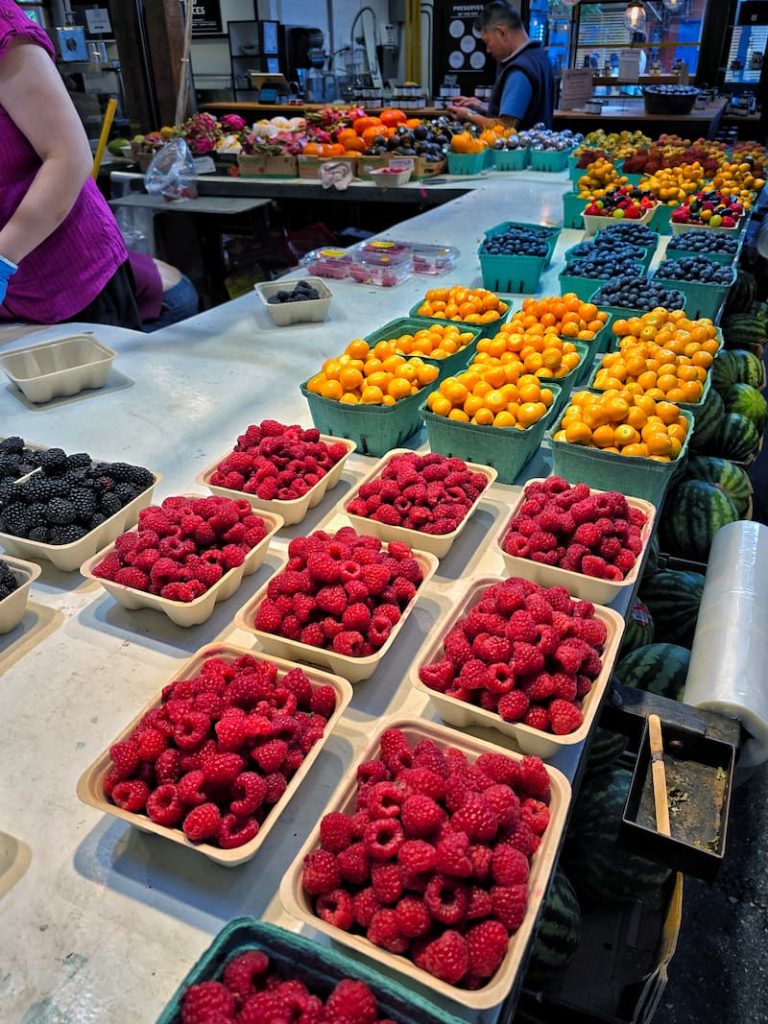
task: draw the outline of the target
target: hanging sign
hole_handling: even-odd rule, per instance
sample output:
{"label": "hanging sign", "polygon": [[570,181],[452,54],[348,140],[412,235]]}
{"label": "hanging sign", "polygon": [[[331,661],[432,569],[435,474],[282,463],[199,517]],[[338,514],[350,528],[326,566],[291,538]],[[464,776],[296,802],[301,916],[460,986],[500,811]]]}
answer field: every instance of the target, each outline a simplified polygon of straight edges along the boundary
{"label": "hanging sign", "polygon": [[193,16],[192,31],[193,35],[205,35],[221,33],[222,29],[221,0],[192,0]]}

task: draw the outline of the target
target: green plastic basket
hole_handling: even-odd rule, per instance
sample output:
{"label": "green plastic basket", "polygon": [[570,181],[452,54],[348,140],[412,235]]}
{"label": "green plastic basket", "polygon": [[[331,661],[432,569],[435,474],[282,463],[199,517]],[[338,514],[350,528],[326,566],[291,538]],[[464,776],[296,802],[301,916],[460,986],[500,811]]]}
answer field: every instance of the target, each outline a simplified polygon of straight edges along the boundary
{"label": "green plastic basket", "polygon": [[[588,301],[598,305],[599,309],[610,314],[611,322],[620,319],[628,319],[632,317],[641,317],[649,310],[645,309],[630,309],[612,306],[602,303],[597,302],[596,298],[599,288],[593,294]],[[688,310],[688,302],[687,296],[682,308],[687,312]],[[681,289],[674,289],[679,291],[683,294]]]}
{"label": "green plastic basket", "polygon": [[553,404],[556,409],[556,416],[564,408],[573,388],[579,385],[589,373],[589,369],[592,364],[590,342],[586,342],[575,339],[565,339],[572,341],[580,355],[580,363],[569,374],[553,380],[546,378],[542,379],[541,384],[554,383],[560,387],[560,393]]}
{"label": "green plastic basket", "polygon": [[553,151],[531,150],[529,166],[533,170],[554,173],[561,172],[567,169],[568,163],[569,152],[565,150],[561,151]]}
{"label": "green plastic basket", "polygon": [[657,272],[654,276],[654,280],[666,287],[674,287],[684,294],[686,298],[685,310],[691,319],[708,318],[715,320],[718,316],[731,288],[736,280],[737,272],[735,266],[732,270],[731,282],[726,285],[681,281],[663,278]]}
{"label": "green plastic basket", "polygon": [[587,204],[587,200],[579,197],[577,191],[563,194],[563,228],[568,229],[581,229],[583,226],[582,214]]}
{"label": "green plastic basket", "polygon": [[671,235],[671,221],[672,213],[678,207],[663,203],[655,209],[652,221],[652,228],[660,235]]}
{"label": "green plastic basket", "polygon": [[[653,258],[655,252],[655,248],[648,248],[641,246],[635,246],[636,249],[641,250],[644,254],[635,261],[642,267],[643,274],[647,271]],[[573,260],[580,257],[573,255],[575,251],[581,245],[585,242],[581,242],[569,248],[564,254],[566,265],[567,268]],[[584,240],[594,243],[600,233],[600,231],[590,239]]]}
{"label": "green plastic basket", "polygon": [[371,989],[377,1000],[379,1017],[392,1019],[404,1024],[461,1024],[460,1020],[416,993],[355,959],[303,936],[251,918],[235,918],[221,930],[208,948],[189,971],[158,1018],[156,1024],[181,1024],[181,1008],[183,995],[190,986],[204,981],[220,980],[225,963],[232,957],[250,950],[258,950],[267,954],[274,965],[288,977],[298,978],[315,994],[326,1000],[338,982],[346,978],[362,981]]}
{"label": "green plastic basket", "polygon": [[502,233],[512,227],[520,227],[534,230],[546,235],[547,243],[547,253],[544,257],[532,256],[507,256],[484,253],[481,245],[477,250],[482,273],[483,287],[497,292],[527,294],[531,294],[537,290],[542,273],[551,261],[561,230],[554,228],[544,228],[540,225],[528,224],[520,222],[507,221],[494,226],[485,232],[486,238]]}
{"label": "green plastic basket", "polygon": [[323,434],[354,440],[360,453],[380,458],[393,448],[402,447],[405,441],[421,429],[422,425],[419,406],[427,394],[437,386],[438,378],[434,382],[420,389],[418,393],[406,397],[389,406],[360,404],[352,405],[325,398],[308,391],[305,381],[300,387],[309,407],[314,426]]}
{"label": "green plastic basket", "polygon": [[555,394],[553,404],[539,422],[523,430],[515,428],[502,428],[464,423],[433,414],[426,406],[426,401],[422,403],[421,411],[426,427],[429,447],[431,451],[450,457],[455,457],[495,468],[498,474],[498,482],[511,484],[540,446],[547,427],[558,415],[560,385],[548,380],[546,384]]}
{"label": "green plastic basket", "polygon": [[[455,321],[456,325],[463,329],[463,327],[472,327],[480,329],[480,333],[479,337],[494,337],[498,332],[499,327],[507,320],[510,315],[512,307],[509,300],[502,300],[507,302],[507,309],[499,318],[499,319],[488,324],[474,324],[470,323],[466,325],[459,321]],[[446,319],[425,317],[419,314],[418,310],[422,304],[423,300],[412,307],[408,315],[409,319],[420,321],[420,326],[428,326],[435,323],[444,324],[454,322]]]}
{"label": "green plastic basket", "polygon": [[693,417],[688,411],[681,411],[689,423],[688,431],[680,453],[674,461],[664,463],[641,457],[629,457],[562,441],[554,441],[554,435],[560,428],[560,423],[550,431],[553,473],[562,476],[571,483],[584,483],[593,488],[603,490],[616,490],[626,495],[645,499],[660,507],[670,483],[680,466],[684,465],[689,439],[693,429]]}
{"label": "green plastic basket", "polygon": [[[682,410],[686,411],[695,417],[696,414],[702,410],[710,392],[712,382],[710,373],[708,373],[705,379],[702,397],[699,402],[695,403],[679,402],[674,403]],[[602,390],[595,387],[594,381],[600,369],[600,365],[595,365],[585,386],[587,390],[596,391]]]}
{"label": "green plastic basket", "polygon": [[703,253],[681,248],[673,248],[671,243],[678,241],[683,245],[686,235],[674,235],[667,246],[664,257],[666,259],[678,260],[705,255],[708,259],[721,265],[735,265],[739,259],[743,242],[743,237],[739,241],[739,245],[735,254],[709,252],[711,253]]}
{"label": "green plastic basket", "polygon": [[[645,248],[646,256],[642,261],[647,269],[652,261],[658,246],[658,240],[650,246],[637,246],[637,248]],[[610,231],[610,225],[606,225],[606,226],[597,231],[593,237],[594,241],[602,231]],[[653,230],[653,223],[648,226]]]}
{"label": "green plastic basket", "polygon": [[486,149],[481,152],[472,154],[448,153],[448,172],[452,175],[478,175],[486,168]]}
{"label": "green plastic basket", "polygon": [[493,165],[498,171],[519,171],[523,170],[528,166],[529,158],[529,153],[528,149],[521,148],[516,150],[491,150],[492,155]]}
{"label": "green plastic basket", "polygon": [[[478,339],[482,336],[482,329],[479,325],[469,324],[464,325],[456,323],[457,327],[474,335],[473,339],[463,348],[444,359],[434,359],[427,356],[418,356],[426,363],[436,366],[440,372],[439,381],[447,376],[451,376],[465,368],[476,352]],[[380,328],[365,336],[365,340],[372,349],[377,342],[398,337],[403,334],[413,334],[425,327],[425,319],[416,317],[401,317],[391,321]],[[443,324],[450,324],[452,321],[438,321]]]}
{"label": "green plastic basket", "polygon": [[[568,266],[559,276],[561,294],[573,292],[583,301],[589,302],[597,287],[598,291],[603,285],[609,282],[612,278],[589,278],[578,276],[568,273]],[[638,273],[642,273],[645,269],[639,262],[635,264]]]}

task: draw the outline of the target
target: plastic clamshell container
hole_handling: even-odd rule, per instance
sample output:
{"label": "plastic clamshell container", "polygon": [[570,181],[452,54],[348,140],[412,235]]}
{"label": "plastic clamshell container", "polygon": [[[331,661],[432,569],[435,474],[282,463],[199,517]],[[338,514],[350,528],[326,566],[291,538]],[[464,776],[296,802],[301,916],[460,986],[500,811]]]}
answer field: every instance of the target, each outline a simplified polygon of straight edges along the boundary
{"label": "plastic clamshell container", "polygon": [[326,493],[337,485],[341,477],[344,465],[356,446],[353,441],[321,434],[319,439],[329,445],[339,443],[345,445],[347,452],[327,473],[300,498],[289,500],[269,500],[260,498],[255,494],[211,484],[210,480],[218,467],[231,452],[227,452],[195,477],[196,483],[209,489],[213,494],[237,500],[246,499],[257,511],[265,511],[282,518],[284,526],[295,525],[303,520],[310,509],[316,507],[323,499]]}
{"label": "plastic clamshell container", "polygon": [[310,274],[318,277],[342,280],[349,277],[352,263],[352,256],[349,250],[333,247],[322,247],[314,250],[304,256],[300,262]]}
{"label": "plastic clamshell container", "polygon": [[349,405],[312,393],[307,388],[307,381],[301,385],[301,391],[307,401],[313,423],[323,434],[354,441],[360,454],[381,457],[393,448],[401,446],[406,439],[422,428],[420,406],[423,396],[436,387],[439,377],[433,383],[422,388],[418,393],[399,400],[392,406],[359,404]]}
{"label": "plastic clamshell container", "polygon": [[11,593],[0,601],[0,635],[6,634],[15,628],[21,621],[25,613],[32,583],[39,577],[41,570],[38,565],[2,554],[0,561],[5,562],[15,578],[18,584],[17,588]]}
{"label": "plastic clamshell container", "polygon": [[493,166],[500,171],[520,171],[525,169],[529,163],[529,150],[525,147],[512,150],[508,150],[492,149],[492,154]]}
{"label": "plastic clamshell container", "polygon": [[162,475],[155,472],[155,482],[120,510],[86,535],[78,540],[66,545],[57,545],[20,538],[0,532],[0,546],[11,555],[23,558],[50,561],[59,571],[70,572],[80,569],[83,563],[106,545],[110,544],[122,533],[133,526],[138,520],[139,512],[151,503],[155,487],[162,481]]}
{"label": "plastic clamshell container", "polygon": [[188,988],[203,981],[220,980],[223,968],[229,959],[250,950],[258,950],[268,955],[271,963],[287,978],[297,977],[305,983],[312,993],[326,999],[340,981],[348,978],[364,982],[376,997],[379,1013],[402,1024],[463,1024],[460,1020],[407,987],[374,970],[360,961],[294,932],[250,918],[235,918],[225,926],[187,974],[157,1020],[156,1024],[181,1024],[181,1008],[183,996]]}
{"label": "plastic clamshell container", "polygon": [[479,175],[486,167],[486,150],[482,150],[480,153],[464,154],[448,152],[448,173],[452,175]]}
{"label": "plastic clamshell container", "polygon": [[420,411],[426,425],[428,441],[430,450],[449,457],[458,457],[468,462],[480,459],[482,464],[496,469],[499,483],[511,484],[540,445],[547,427],[559,414],[560,387],[556,382],[546,381],[546,386],[551,388],[555,395],[552,405],[538,422],[522,430],[512,427],[494,427],[461,422],[433,414],[423,403]]}
{"label": "plastic clamshell container", "polygon": [[715,319],[737,277],[737,268],[731,267],[731,281],[727,284],[706,283],[676,280],[663,277],[658,271],[652,276],[655,282],[667,288],[675,288],[685,295],[686,301],[685,306],[688,317],[693,319],[704,318]]}
{"label": "plastic clamshell container", "polygon": [[310,277],[303,279],[318,291],[320,298],[287,303],[269,303],[269,299],[281,291],[290,290],[296,285],[298,281],[271,282],[258,284],[254,286],[256,292],[269,312],[274,323],[278,326],[288,326],[298,323],[320,322],[326,319],[332,299],[332,293],[320,278]]}
{"label": "plastic clamshell container", "polygon": [[[162,705],[162,686],[157,694],[84,772],[77,783],[77,795],[81,802],[105,813],[111,814],[144,831],[161,836],[189,849],[193,849],[225,867],[235,867],[251,859],[265,841],[274,824],[293,796],[327,741],[352,697],[351,687],[344,679],[315,669],[302,667],[313,686],[331,685],[336,694],[336,707],[328,722],[322,739],[313,745],[280,799],[273,807],[254,838],[243,846],[232,849],[222,849],[207,842],[196,844],[188,840],[181,828],[165,826],[154,822],[146,815],[121,809],[109,801],[103,791],[103,781],[111,766],[109,750],[112,745],[127,738],[149,710]],[[251,655],[276,665],[280,677],[295,669],[295,665],[277,658],[239,648],[230,644],[215,644],[199,650],[174,673],[165,685],[178,680],[195,678],[200,675],[204,662],[215,657],[231,662],[243,655]]]}
{"label": "plastic clamshell container", "polygon": [[487,480],[486,488],[478,497],[469,509],[457,528],[450,533],[439,535],[427,534],[420,531],[387,524],[348,512],[347,507],[358,495],[360,488],[380,476],[390,459],[398,455],[413,454],[409,449],[395,449],[374,466],[370,473],[362,480],[346,498],[343,507],[343,514],[351,521],[358,533],[369,534],[388,542],[393,541],[405,542],[414,548],[429,552],[439,559],[446,555],[476,510],[487,490],[496,480],[497,474],[496,469],[478,464],[467,463],[467,469],[472,472],[482,474]]}
{"label": "plastic clamshell container", "polygon": [[[561,736],[539,730],[519,722],[506,722],[496,713],[443,694],[426,686],[419,677],[419,668],[438,660],[443,656],[443,640],[452,627],[478,603],[484,590],[489,586],[501,582],[503,577],[483,577],[471,583],[463,595],[430,636],[413,661],[409,674],[410,681],[415,688],[430,698],[445,722],[459,729],[474,726],[489,728],[514,740],[523,754],[534,754],[545,760],[584,742],[597,715],[617,657],[625,625],[623,617],[617,611],[598,605],[595,609],[595,618],[604,623],[608,631],[602,658],[602,667],[582,705],[584,719],[581,726],[572,733]],[[521,573],[521,577],[530,579],[527,573]]]}
{"label": "plastic clamshell container", "polygon": [[[265,537],[249,551],[242,564],[225,572],[219,580],[204,593],[190,602],[174,601],[152,593],[140,591],[114,581],[95,576],[93,572],[97,565],[114,550],[114,543],[83,563],[80,570],[83,576],[101,585],[118,604],[130,610],[149,608],[161,612],[177,625],[186,628],[202,624],[210,618],[217,603],[231,597],[238,589],[244,577],[256,571],[263,561],[272,538],[283,525],[282,517],[263,511],[259,511],[267,529]],[[203,495],[189,495],[195,499]]]}
{"label": "plastic clamshell container", "polygon": [[568,229],[579,229],[583,228],[583,222],[582,215],[588,201],[584,198],[580,197],[577,192],[571,192],[563,194],[563,228]]}
{"label": "plastic clamshell container", "polygon": [[[653,532],[656,509],[652,503],[633,497],[627,497],[628,505],[643,512],[647,519],[642,531],[643,546],[632,569],[622,581],[606,580],[554,566],[545,565],[526,558],[513,556],[504,551],[503,544],[511,522],[526,499],[524,490],[513,506],[497,538],[497,542],[508,573],[512,576],[520,576],[544,587],[563,586],[576,598],[602,605],[611,604],[621,593],[631,593],[637,581],[645,552]],[[543,478],[532,478],[526,485],[545,482]],[[597,495],[605,492],[591,488],[591,495]]]}
{"label": "plastic clamshell container", "polygon": [[381,243],[376,247],[371,243],[364,248],[360,248],[353,252],[349,273],[352,278],[359,283],[374,285],[380,287],[392,287],[400,284],[413,274],[413,257],[410,247],[402,251],[396,248],[386,249],[387,243]]}
{"label": "plastic clamshell container", "polygon": [[[280,898],[287,912],[339,943],[404,976],[407,984],[416,981],[436,994],[473,1011],[488,1009],[501,1003],[512,989],[518,974],[524,967],[525,956],[542,901],[553,871],[571,797],[571,788],[565,777],[556,769],[546,766],[551,786],[550,821],[538,850],[534,855],[529,882],[529,902],[523,923],[510,940],[506,956],[496,974],[481,989],[469,990],[452,986],[416,966],[411,960],[378,947],[362,936],[341,931],[314,915],[309,898],[303,889],[301,877],[304,858],[319,845],[320,819],[286,873],[280,888]],[[376,757],[382,732],[390,728],[401,728],[412,744],[428,739],[441,746],[459,749],[474,760],[483,753],[502,753],[513,760],[520,760],[521,756],[512,751],[427,721],[417,721],[393,717],[381,721],[379,730],[368,746],[348,769],[323,812],[352,812],[356,799],[356,773],[358,764]]]}
{"label": "plastic clamshell container", "polygon": [[[482,325],[472,324],[461,324],[444,319],[441,324],[458,327],[460,332],[472,333],[473,337],[464,347],[443,359],[437,359],[430,356],[411,353],[409,357],[419,357],[426,363],[433,365],[441,371],[438,380],[464,370],[477,350],[477,342],[483,335]],[[433,325],[434,321],[426,321],[422,318],[408,316],[393,320],[364,337],[364,339],[372,349],[379,341],[392,340],[406,334],[412,335]]]}
{"label": "plastic clamshell container", "polygon": [[441,275],[451,270],[455,265],[460,255],[460,250],[453,246],[432,245],[425,243],[412,243],[411,247],[413,255],[413,273],[419,275]]}
{"label": "plastic clamshell container", "polygon": [[259,630],[253,624],[257,609],[266,596],[268,583],[264,585],[236,615],[235,620],[237,627],[256,636],[260,644],[268,653],[300,663],[317,665],[343,677],[353,683],[361,682],[372,675],[395,641],[403,624],[415,605],[438,566],[438,559],[430,553],[414,549],[413,556],[419,563],[423,573],[423,579],[412,602],[407,606],[384,645],[375,653],[369,656],[357,658],[337,653],[331,650],[312,646]]}
{"label": "plastic clamshell container", "polygon": [[[599,230],[607,226],[612,222],[617,224],[617,219],[607,217],[598,215],[589,215],[583,212],[582,217],[586,237],[592,237]],[[650,209],[640,218],[627,221],[627,223],[647,225],[656,231],[656,224],[654,220],[658,204]],[[624,223],[623,218],[620,222]]]}
{"label": "plastic clamshell container", "polygon": [[677,458],[669,462],[658,462],[649,458],[625,456],[553,439],[560,425],[552,429],[550,442],[552,454],[553,472],[573,483],[583,482],[596,489],[620,491],[627,496],[642,498],[658,507],[662,502],[670,482],[678,468],[684,463],[691,434],[693,430],[694,418],[689,411],[681,410],[681,414],[689,421],[689,428],[680,453]]}
{"label": "plastic clamshell container", "polygon": [[556,173],[566,170],[568,165],[569,150],[550,150],[552,151],[531,149],[529,152],[529,165],[531,170]]}
{"label": "plastic clamshell container", "polygon": [[87,389],[98,389],[106,384],[116,352],[102,344],[89,334],[81,334],[14,350],[0,357],[0,366],[8,378],[32,403],[39,404],[47,403],[58,397],[73,396]]}

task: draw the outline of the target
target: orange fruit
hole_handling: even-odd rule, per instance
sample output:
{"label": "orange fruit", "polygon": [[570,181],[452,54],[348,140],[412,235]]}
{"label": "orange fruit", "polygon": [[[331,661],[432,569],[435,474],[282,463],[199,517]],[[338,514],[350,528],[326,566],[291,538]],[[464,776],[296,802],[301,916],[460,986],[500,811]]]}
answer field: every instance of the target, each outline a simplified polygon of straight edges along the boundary
{"label": "orange fruit", "polygon": [[381,388],[377,386],[367,385],[363,390],[361,396],[361,400],[363,404],[383,404],[384,395]]}

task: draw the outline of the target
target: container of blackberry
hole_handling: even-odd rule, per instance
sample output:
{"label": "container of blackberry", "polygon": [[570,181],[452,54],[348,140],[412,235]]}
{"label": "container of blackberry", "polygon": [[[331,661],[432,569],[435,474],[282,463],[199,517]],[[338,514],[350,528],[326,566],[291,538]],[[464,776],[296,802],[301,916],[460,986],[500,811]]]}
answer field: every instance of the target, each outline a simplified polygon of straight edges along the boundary
{"label": "container of blackberry", "polygon": [[736,280],[737,270],[733,265],[726,266],[714,262],[705,255],[695,254],[676,260],[665,260],[657,269],[652,280],[667,288],[675,288],[686,296],[686,311],[691,319],[707,318],[712,319],[717,318],[731,288]]}
{"label": "container of blackberry", "polygon": [[733,265],[738,261],[744,239],[743,235],[735,236],[718,233],[714,232],[689,232],[673,235],[668,244],[665,254],[666,260],[679,260],[695,256],[703,255],[713,262],[723,265]]}
{"label": "container of blackberry", "polygon": [[309,277],[298,281],[261,283],[255,286],[255,290],[276,325],[283,327],[299,323],[318,322],[326,320],[332,299],[332,292],[319,277]]}
{"label": "container of blackberry", "polygon": [[[87,452],[68,454],[58,447],[38,451],[38,467],[17,481],[0,480],[0,546],[11,555],[36,561],[50,561],[59,571],[70,572],[80,568],[81,564],[137,522],[140,511],[151,503],[153,493],[162,476],[147,469],[122,462],[109,463],[94,460]],[[12,441],[23,448],[25,443],[18,437]]]}
{"label": "container of blackberry", "polygon": [[38,565],[8,556],[3,556],[0,560],[0,636],[9,633],[21,622],[26,610],[31,586],[40,574],[41,570]]}

